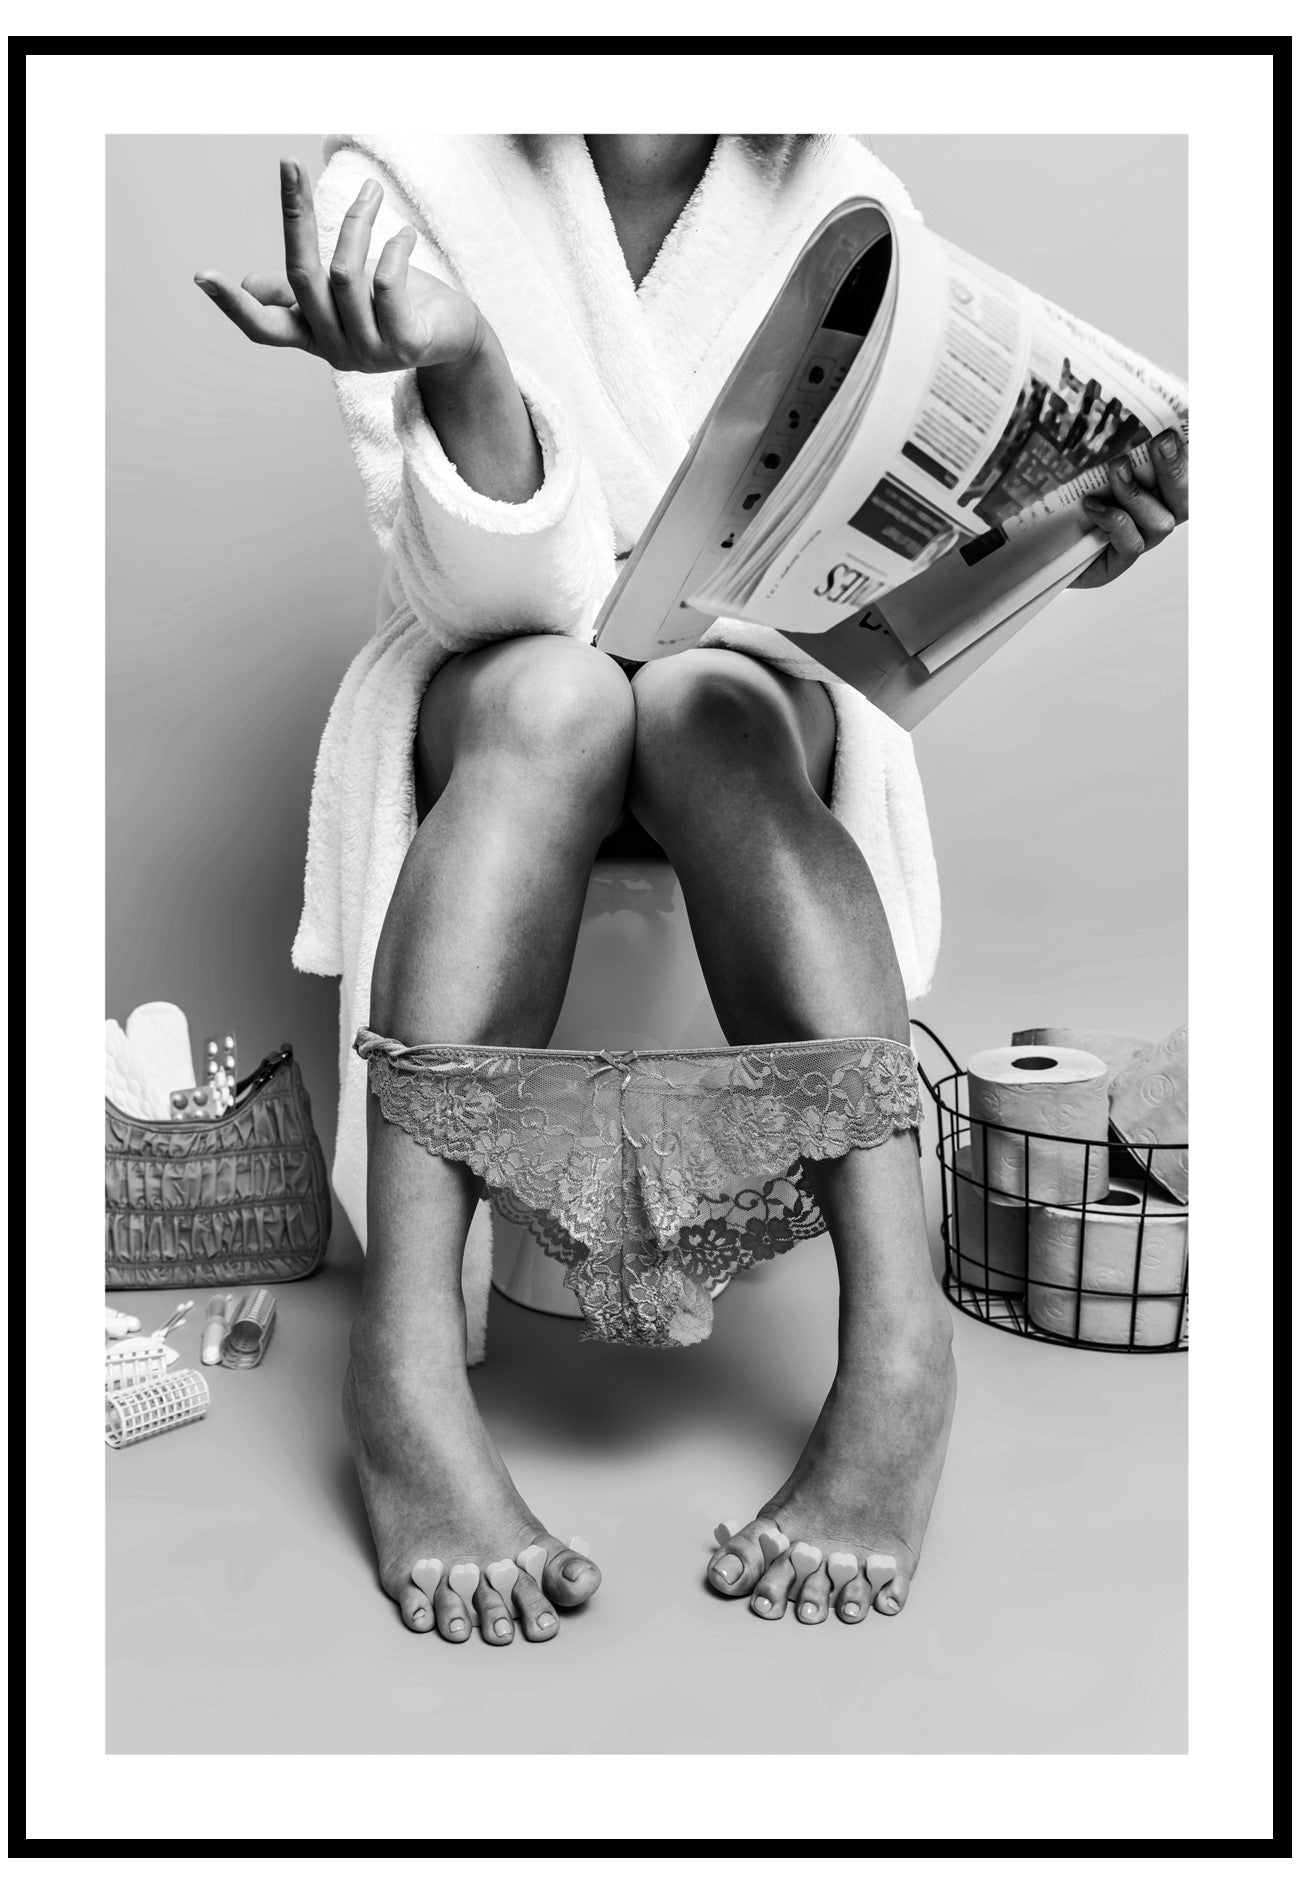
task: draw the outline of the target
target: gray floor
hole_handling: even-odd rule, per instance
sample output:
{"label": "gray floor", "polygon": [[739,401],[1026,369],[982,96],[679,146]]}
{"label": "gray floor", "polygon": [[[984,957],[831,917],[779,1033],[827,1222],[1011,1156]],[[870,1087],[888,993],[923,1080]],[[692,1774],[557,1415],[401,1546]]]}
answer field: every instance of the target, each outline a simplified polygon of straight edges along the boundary
{"label": "gray floor", "polygon": [[[586,1535],[606,1573],[601,1594],[550,1646],[453,1647],[407,1634],[372,1574],[367,1528],[342,1435],[337,1394],[360,1262],[348,1239],[317,1278],[281,1290],[279,1324],[264,1366],[250,1374],[210,1370],[211,1413],[200,1425],[106,1456],[108,1479],[108,1749],[113,1752],[1182,1752],[1186,1750],[1186,1356],[1113,1357],[1030,1343],[956,1316],[960,1406],[922,1565],[905,1615],[852,1628],[763,1623],[711,1594],[700,1580],[716,1519],[749,1513],[779,1484],[804,1440],[832,1371],[834,1257],[824,1239],[735,1283],[720,1301],[713,1340],[678,1354],[637,1353],[580,1342],[577,1325],[526,1312],[493,1294],[489,1362],[475,1374],[482,1404],[521,1488],[556,1533]],[[178,1296],[131,1294],[148,1330]],[[197,1362],[198,1327],[179,1333],[182,1363]]]}

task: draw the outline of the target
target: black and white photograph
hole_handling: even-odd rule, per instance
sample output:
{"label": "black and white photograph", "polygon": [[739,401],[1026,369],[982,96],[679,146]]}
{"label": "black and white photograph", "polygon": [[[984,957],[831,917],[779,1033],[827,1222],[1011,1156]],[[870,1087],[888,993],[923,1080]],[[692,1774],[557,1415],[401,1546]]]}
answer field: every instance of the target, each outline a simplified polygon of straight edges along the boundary
{"label": "black and white photograph", "polygon": [[[97,1154],[83,1076],[62,1093],[81,1127],[55,1148],[58,1097],[69,1063],[42,1051],[29,1104],[28,1607],[56,1533],[103,1646],[59,1647],[65,1768],[87,1781],[70,1824],[56,1817],[54,1722],[35,1709],[25,1845],[124,1855],[1289,1855],[1288,1808],[1272,1799],[1272,1366],[1290,1289],[1270,1223],[1273,103],[1289,105],[1290,42],[857,40],[815,99],[820,42],[10,41],[27,71],[29,288],[56,236],[37,227],[79,175],[93,236],[86,262],[90,380],[28,295],[29,1068],[36,1043],[65,1029],[79,1061],[104,983],[104,1404],[98,1445],[90,1360],[93,1289],[73,1306],[74,1401],[49,1398],[56,1302],[35,1201],[66,1193],[54,1245],[96,1238]],[[1211,190],[1197,100],[1233,91]],[[30,737],[61,697],[71,703],[70,750],[33,755]],[[1235,221],[1230,279],[1203,267],[1205,231]],[[1191,1118],[1196,1138],[1196,1355],[1190,1371]],[[1240,1068],[1241,1026],[1267,1065],[1256,1086]]]}

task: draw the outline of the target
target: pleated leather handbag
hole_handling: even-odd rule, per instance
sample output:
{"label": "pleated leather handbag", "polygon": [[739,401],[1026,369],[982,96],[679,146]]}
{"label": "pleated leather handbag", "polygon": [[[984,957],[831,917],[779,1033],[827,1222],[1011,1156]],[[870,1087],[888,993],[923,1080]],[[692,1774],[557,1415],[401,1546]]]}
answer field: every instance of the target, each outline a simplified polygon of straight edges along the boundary
{"label": "pleated leather handbag", "polygon": [[313,1125],[309,1099],[290,1045],[285,1044],[236,1087],[234,1103],[226,1115],[210,1120],[148,1121],[131,1118],[106,1099],[106,1286],[110,1289],[225,1286],[291,1281],[311,1274],[325,1255],[331,1228],[331,1204],[326,1161]]}

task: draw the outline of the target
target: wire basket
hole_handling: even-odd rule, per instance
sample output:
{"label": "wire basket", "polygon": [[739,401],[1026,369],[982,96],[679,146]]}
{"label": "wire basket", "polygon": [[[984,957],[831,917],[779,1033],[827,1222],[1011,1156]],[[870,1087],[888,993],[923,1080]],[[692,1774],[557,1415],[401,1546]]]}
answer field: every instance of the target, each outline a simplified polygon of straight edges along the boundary
{"label": "wire basket", "polygon": [[[1176,1353],[1188,1347],[1188,1210],[1150,1180],[1151,1156],[1185,1152],[1187,1144],[1097,1142],[1014,1129],[976,1119],[969,1112],[967,1075],[931,1028],[912,1019],[947,1060],[951,1071],[932,1082],[921,1063],[919,1072],[937,1111],[945,1295],[960,1311],[987,1324],[1042,1342],[1107,1352]],[[1035,1146],[1040,1177],[1053,1147],[1058,1171],[1065,1150],[1080,1176],[1078,1202],[1062,1202],[1033,1192]],[[1001,1190],[988,1184],[990,1134],[1022,1143],[1022,1187]],[[1108,1188],[1099,1188],[1098,1174],[1108,1178]]]}

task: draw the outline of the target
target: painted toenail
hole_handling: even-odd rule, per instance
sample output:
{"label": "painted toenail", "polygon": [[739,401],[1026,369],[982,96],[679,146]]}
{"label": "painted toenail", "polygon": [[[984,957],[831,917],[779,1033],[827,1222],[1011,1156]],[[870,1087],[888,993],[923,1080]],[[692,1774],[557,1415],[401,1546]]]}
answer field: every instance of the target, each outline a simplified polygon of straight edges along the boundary
{"label": "painted toenail", "polygon": [[755,1598],[753,1605],[755,1609],[764,1613],[770,1611],[772,1604],[769,1598],[760,1596]]}
{"label": "painted toenail", "polygon": [[495,1632],[498,1638],[504,1639],[508,1637],[511,1631],[509,1621],[501,1620],[495,1624]]}
{"label": "painted toenail", "polygon": [[578,1580],[584,1572],[582,1564],[578,1563],[571,1563],[565,1567],[563,1573],[566,1580],[573,1581]]}
{"label": "painted toenail", "polygon": [[882,1599],[881,1604],[882,1608],[891,1613],[896,1613],[898,1609],[899,1604],[895,1598],[891,1596],[887,1596]]}
{"label": "painted toenail", "polygon": [[715,1566],[715,1572],[725,1582],[732,1583],[738,1579],[743,1571],[743,1564],[736,1556],[728,1556],[722,1558]]}
{"label": "painted toenail", "polygon": [[464,1620],[460,1618],[456,1618],[448,1623],[448,1631],[453,1634],[457,1634],[461,1633],[465,1630],[466,1624]]}
{"label": "painted toenail", "polygon": [[807,1603],[802,1606],[800,1610],[801,1619],[812,1621],[816,1616],[817,1610],[814,1604]]}
{"label": "painted toenail", "polygon": [[846,1603],[843,1610],[845,1617],[854,1618],[861,1612],[857,1603]]}
{"label": "painted toenail", "polygon": [[551,1612],[544,1612],[538,1618],[538,1628],[547,1629],[555,1625],[556,1618]]}

